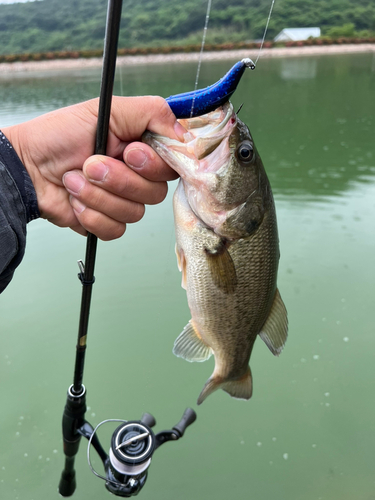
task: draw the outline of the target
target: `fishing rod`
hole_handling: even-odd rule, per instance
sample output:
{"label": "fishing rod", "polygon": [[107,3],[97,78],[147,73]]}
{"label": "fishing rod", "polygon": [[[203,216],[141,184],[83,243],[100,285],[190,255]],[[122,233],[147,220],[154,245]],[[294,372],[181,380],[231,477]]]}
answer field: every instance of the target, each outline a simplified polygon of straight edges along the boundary
{"label": "fishing rod", "polygon": [[[89,317],[93,284],[95,280],[94,273],[97,244],[97,238],[93,233],[88,233],[87,238],[85,263],[78,261],[80,272],[78,276],[82,284],[81,306],[73,383],[68,390],[67,399],[63,415],[63,437],[65,460],[65,467],[62,474],[59,486],[59,491],[62,496],[69,496],[74,493],[76,486],[74,464],[75,456],[78,451],[82,434],[78,431],[85,423],[84,417],[86,410],[86,390],[83,384],[83,377]],[[109,0],[107,10],[106,29],[105,34],[99,106],[95,146],[95,154],[106,154],[106,150],[115,70],[119,30],[122,6],[122,0]]]}
{"label": "fishing rod", "polygon": [[[196,420],[196,413],[190,407],[185,411],[180,421],[170,430],[160,432],[155,435],[151,428],[157,423],[151,414],[145,413],[140,420],[129,421],[114,419],[107,419],[94,428],[85,418],[86,408],[86,389],[83,383],[83,378],[92,289],[95,280],[94,273],[97,245],[97,237],[89,232],[87,239],[85,263],[78,261],[80,272],[78,276],[82,284],[81,305],[73,384],[69,387],[62,420],[63,442],[65,462],[58,489],[61,496],[66,497],[73,495],[76,488],[76,473],[74,467],[75,457],[79,449],[81,437],[88,439],[87,457],[90,468],[97,477],[104,479],[106,488],[115,495],[125,497],[136,495],[144,486],[152,456],[155,450],[166,442],[180,439],[188,426]],[[111,107],[122,6],[122,0],[108,0],[99,107],[95,146],[95,154],[106,154]],[[106,422],[122,422],[113,433],[108,455],[104,450],[96,434],[99,427]],[[93,469],[90,459],[90,448],[92,444],[104,464],[105,476],[99,474]]]}

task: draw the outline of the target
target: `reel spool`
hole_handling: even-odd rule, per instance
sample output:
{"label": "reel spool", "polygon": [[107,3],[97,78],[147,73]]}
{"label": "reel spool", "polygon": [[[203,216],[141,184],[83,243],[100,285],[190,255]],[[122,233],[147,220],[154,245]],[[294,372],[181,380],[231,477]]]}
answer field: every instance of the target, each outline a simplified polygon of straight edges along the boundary
{"label": "reel spool", "polygon": [[106,468],[107,475],[106,488],[115,495],[122,496],[129,496],[137,494],[140,489],[144,486],[147,478],[147,470],[151,463],[151,459],[156,445],[156,438],[151,428],[137,421],[132,421],[121,425],[116,429],[112,436],[108,462]]}

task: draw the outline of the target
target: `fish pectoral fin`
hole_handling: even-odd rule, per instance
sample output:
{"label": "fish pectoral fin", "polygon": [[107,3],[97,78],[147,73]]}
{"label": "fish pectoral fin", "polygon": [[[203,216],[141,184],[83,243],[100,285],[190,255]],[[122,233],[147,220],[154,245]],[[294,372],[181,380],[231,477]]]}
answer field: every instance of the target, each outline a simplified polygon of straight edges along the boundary
{"label": "fish pectoral fin", "polygon": [[211,276],[215,285],[226,294],[234,293],[237,285],[237,277],[235,265],[231,256],[224,242],[222,245],[212,249],[205,248],[205,252]]}
{"label": "fish pectoral fin", "polygon": [[179,271],[182,273],[181,287],[186,290],[187,285],[186,284],[186,260],[185,255],[182,249],[178,247],[176,243],[175,247],[175,251],[177,258],[177,263]]}
{"label": "fish pectoral fin", "polygon": [[204,343],[201,337],[194,327],[190,320],[174,343],[173,353],[178,357],[181,357],[190,362],[202,362],[207,360],[212,354],[212,349]]}
{"label": "fish pectoral fin", "polygon": [[286,308],[277,289],[273,303],[268,317],[259,335],[273,354],[279,356],[287,340],[288,328],[288,321]]}
{"label": "fish pectoral fin", "polygon": [[250,367],[248,369],[244,375],[238,379],[232,380],[223,380],[222,378],[213,375],[206,383],[197,401],[197,404],[200,405],[210,394],[219,389],[221,389],[228,393],[232,398],[247,400],[251,398],[253,385],[252,382],[252,377]]}

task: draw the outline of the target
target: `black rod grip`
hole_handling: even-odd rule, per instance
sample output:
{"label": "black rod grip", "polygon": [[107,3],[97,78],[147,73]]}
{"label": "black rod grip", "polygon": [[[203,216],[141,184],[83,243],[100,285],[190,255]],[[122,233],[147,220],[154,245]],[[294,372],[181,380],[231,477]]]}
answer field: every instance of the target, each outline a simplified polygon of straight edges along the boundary
{"label": "black rod grip", "polygon": [[187,427],[193,423],[196,419],[197,418],[196,414],[194,410],[190,408],[187,408],[184,413],[180,421],[173,428],[173,430],[177,432],[179,435],[179,437],[182,437]]}
{"label": "black rod grip", "polygon": [[58,491],[61,496],[66,497],[72,496],[76,488],[76,473],[74,469],[74,464],[75,456],[71,457],[66,457],[65,462],[65,467],[62,472],[59,484]]}
{"label": "black rod grip", "polygon": [[74,386],[71,386],[68,391],[62,421],[63,443],[65,458],[65,465],[61,477],[58,489],[60,494],[64,497],[72,496],[76,488],[76,482],[74,466],[75,455],[77,454],[81,438],[81,434],[77,431],[84,422],[84,417],[86,410],[86,392],[84,388],[81,394],[75,395],[72,391]]}

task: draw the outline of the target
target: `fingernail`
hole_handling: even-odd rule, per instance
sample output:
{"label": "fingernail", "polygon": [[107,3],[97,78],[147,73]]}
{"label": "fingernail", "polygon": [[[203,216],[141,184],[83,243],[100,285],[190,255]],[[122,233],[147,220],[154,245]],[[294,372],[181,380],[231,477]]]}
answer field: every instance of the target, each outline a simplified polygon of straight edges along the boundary
{"label": "fingernail", "polygon": [[184,136],[187,132],[187,130],[177,121],[176,121],[174,126],[174,130],[177,136],[180,141],[184,141]]}
{"label": "fingernail", "polygon": [[70,203],[74,211],[80,214],[86,209],[86,206],[77,199],[72,196],[70,198]]}
{"label": "fingernail", "polygon": [[78,195],[83,187],[85,183],[85,179],[79,174],[72,172],[68,172],[66,173],[65,173],[62,180],[63,180],[64,185],[68,191],[74,194]]}
{"label": "fingernail", "polygon": [[138,148],[134,148],[129,150],[128,150],[125,155],[125,163],[129,166],[133,168],[142,168],[146,162],[148,158],[144,151]]}
{"label": "fingernail", "polygon": [[85,171],[87,175],[90,180],[99,181],[104,181],[105,178],[108,172],[108,167],[104,163],[95,161],[90,163],[86,164],[85,169]]}

